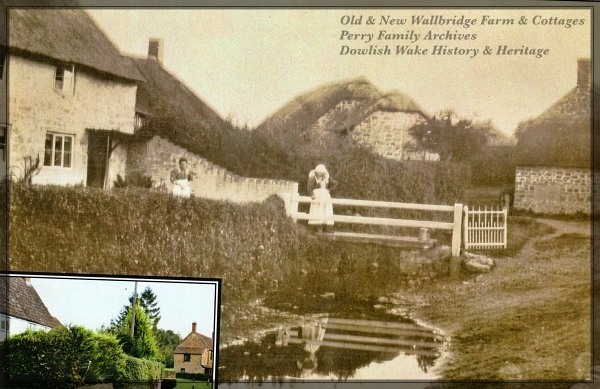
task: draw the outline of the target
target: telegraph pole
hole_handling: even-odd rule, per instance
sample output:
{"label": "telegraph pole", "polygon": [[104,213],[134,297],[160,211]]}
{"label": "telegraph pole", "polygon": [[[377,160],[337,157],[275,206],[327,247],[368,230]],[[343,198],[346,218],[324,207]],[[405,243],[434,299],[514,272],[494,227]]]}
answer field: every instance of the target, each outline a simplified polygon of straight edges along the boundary
{"label": "telegraph pole", "polygon": [[136,314],[137,294],[137,287],[138,283],[139,282],[135,281],[135,285],[133,298],[132,309],[132,313],[131,332],[131,338],[134,339],[134,334],[135,320]]}

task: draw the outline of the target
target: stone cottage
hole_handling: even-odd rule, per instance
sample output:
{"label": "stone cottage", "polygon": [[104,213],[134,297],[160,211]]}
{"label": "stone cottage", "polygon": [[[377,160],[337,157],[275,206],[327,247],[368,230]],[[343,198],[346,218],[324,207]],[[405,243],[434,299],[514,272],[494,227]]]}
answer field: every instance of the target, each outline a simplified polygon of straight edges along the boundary
{"label": "stone cottage", "polygon": [[62,324],[54,317],[50,313],[35,289],[27,278],[11,276],[0,276],[0,342],[4,340],[10,334],[15,335],[28,329],[39,330],[49,330]]}
{"label": "stone cottage", "polygon": [[197,322],[192,322],[192,331],[185,337],[181,343],[174,351],[174,372],[179,373],[206,374],[212,374],[213,362],[213,339],[196,332]]}
{"label": "stone cottage", "polygon": [[388,158],[398,160],[408,159],[419,160],[439,160],[438,154],[414,152],[411,146],[414,142],[408,131],[412,126],[426,121],[430,117],[413,99],[398,91],[383,94],[363,76],[355,79],[324,85],[299,96],[282,107],[258,126],[257,130],[273,133],[281,131],[300,131],[305,138],[314,139],[332,133],[349,135],[358,142],[372,147],[374,151]]}
{"label": "stone cottage", "polygon": [[539,116],[532,120],[520,124],[516,134],[518,140],[515,156],[517,165],[516,170],[514,202],[514,209],[533,211],[537,213],[560,214],[572,214],[577,213],[590,214],[592,195],[591,142],[592,111],[591,60],[586,58],[577,60],[576,86]]}
{"label": "stone cottage", "polygon": [[9,170],[12,177],[21,178],[29,174],[29,169],[39,157],[39,172],[32,175],[32,182],[42,184],[81,185],[103,188],[110,187],[118,174],[124,174],[127,157],[127,143],[134,133],[134,119],[137,85],[145,80],[130,59],[123,56],[83,10],[75,8],[31,8],[9,10],[9,47],[8,66],[10,73],[8,86],[9,90],[10,156]]}
{"label": "stone cottage", "polygon": [[[148,59],[123,57],[83,9],[73,8],[9,9],[10,25],[8,67],[10,71],[8,121],[10,125],[10,174],[17,179],[30,178],[33,184],[81,185],[108,189],[117,184],[140,184],[140,179],[151,179],[155,185],[170,189],[169,174],[181,157],[187,158],[192,171],[196,176],[192,188],[197,196],[236,201],[261,201],[272,195],[294,192],[294,182],[239,177],[201,157],[220,142],[219,133],[225,121],[186,86],[162,67],[162,40],[150,40]],[[0,121],[0,152],[5,139],[1,135],[6,133]]]}

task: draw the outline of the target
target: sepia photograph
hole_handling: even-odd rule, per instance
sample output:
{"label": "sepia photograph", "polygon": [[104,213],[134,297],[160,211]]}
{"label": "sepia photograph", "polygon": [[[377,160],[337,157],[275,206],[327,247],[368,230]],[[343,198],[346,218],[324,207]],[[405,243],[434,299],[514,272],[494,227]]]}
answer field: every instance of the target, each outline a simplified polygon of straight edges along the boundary
{"label": "sepia photograph", "polygon": [[[97,4],[90,0],[24,1],[2,0],[7,22],[0,53],[0,78],[6,110],[0,118],[0,149],[6,173],[1,199],[8,230],[1,238],[6,247],[7,318],[11,316],[11,288],[34,288],[47,308],[43,323],[17,316],[3,325],[8,388],[43,387],[14,385],[15,377],[44,377],[52,388],[66,381],[38,358],[10,370],[12,359],[27,358],[10,347],[38,330],[71,332],[81,326],[92,336],[110,335],[128,356],[127,323],[137,322],[126,315],[144,311],[158,344],[145,372],[156,374],[145,387],[175,388],[341,385],[436,389],[473,386],[569,389],[594,388],[600,378],[594,353],[593,193],[598,181],[593,162],[595,4],[583,2],[540,1],[519,5],[448,4],[433,6],[394,2],[368,6],[312,4],[225,7],[207,3]],[[79,370],[70,374],[72,389],[97,384],[127,387],[94,371],[94,381]],[[191,279],[212,279],[213,293],[185,292]],[[218,307],[208,316],[196,318],[184,311],[202,312],[195,293]],[[143,299],[160,302],[160,324],[147,305],[130,308]],[[95,295],[104,299],[88,306],[90,321],[80,306]],[[189,352],[200,342],[207,346],[199,356]]]}

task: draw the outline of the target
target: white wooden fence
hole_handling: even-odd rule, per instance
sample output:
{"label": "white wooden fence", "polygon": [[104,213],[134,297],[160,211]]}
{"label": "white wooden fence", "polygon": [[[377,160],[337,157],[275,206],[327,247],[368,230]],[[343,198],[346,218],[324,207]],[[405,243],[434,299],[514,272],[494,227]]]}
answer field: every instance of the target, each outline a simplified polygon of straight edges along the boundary
{"label": "white wooden fence", "polygon": [[[339,223],[356,223],[360,224],[405,227],[414,227],[452,230],[452,255],[456,256],[460,255],[461,238],[462,204],[448,205],[436,205],[424,204],[402,203],[379,201],[332,198],[331,201],[333,205],[357,206],[387,208],[394,209],[404,209],[434,211],[453,212],[454,218],[453,222],[445,222],[418,220],[412,220],[388,218],[365,217],[361,216],[337,215],[333,215],[333,221]],[[310,220],[312,216],[307,213],[302,212],[298,212],[298,203],[310,203],[314,201],[308,196],[301,196],[297,193],[284,194],[287,215],[295,221],[300,220]],[[370,235],[374,240],[386,236],[378,235]]]}
{"label": "white wooden fence", "polygon": [[470,210],[467,205],[464,208],[465,219],[464,224],[464,241],[465,249],[483,249],[506,248],[507,240],[507,219],[508,207],[501,208],[497,207],[488,209],[487,207]]}

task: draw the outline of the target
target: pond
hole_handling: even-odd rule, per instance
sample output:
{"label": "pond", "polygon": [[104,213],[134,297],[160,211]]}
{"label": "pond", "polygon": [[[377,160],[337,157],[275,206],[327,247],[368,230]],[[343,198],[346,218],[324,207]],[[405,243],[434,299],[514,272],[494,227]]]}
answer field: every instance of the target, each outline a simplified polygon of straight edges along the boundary
{"label": "pond", "polygon": [[440,247],[427,250],[395,250],[388,248],[379,248],[369,257],[360,246],[352,245],[334,250],[340,257],[313,260],[307,271],[302,272],[267,295],[261,302],[264,307],[293,315],[296,320],[273,330],[273,325],[257,326],[267,332],[253,340],[222,347],[219,357],[219,382],[247,381],[332,380],[338,381],[383,380],[435,380],[440,378],[436,371],[447,348],[447,338],[437,329],[423,325],[412,319],[411,310],[415,303],[414,293],[407,293],[425,282],[435,282],[441,278],[458,279],[460,275],[459,263],[450,259],[449,247]]}
{"label": "pond", "polygon": [[[407,311],[399,305],[400,301],[390,301],[383,298],[375,305],[356,302],[351,309],[343,304],[337,305],[330,296],[318,296],[319,300],[328,300],[329,313],[320,314],[306,313],[297,325],[283,326],[277,330],[268,332],[259,339],[229,346],[221,349],[219,359],[219,382],[252,381],[322,380],[329,381],[378,380],[431,380],[440,378],[435,374],[435,366],[443,352],[446,339],[438,330],[420,325],[405,315]],[[306,309],[306,305],[302,307],[295,306],[295,310]]]}

